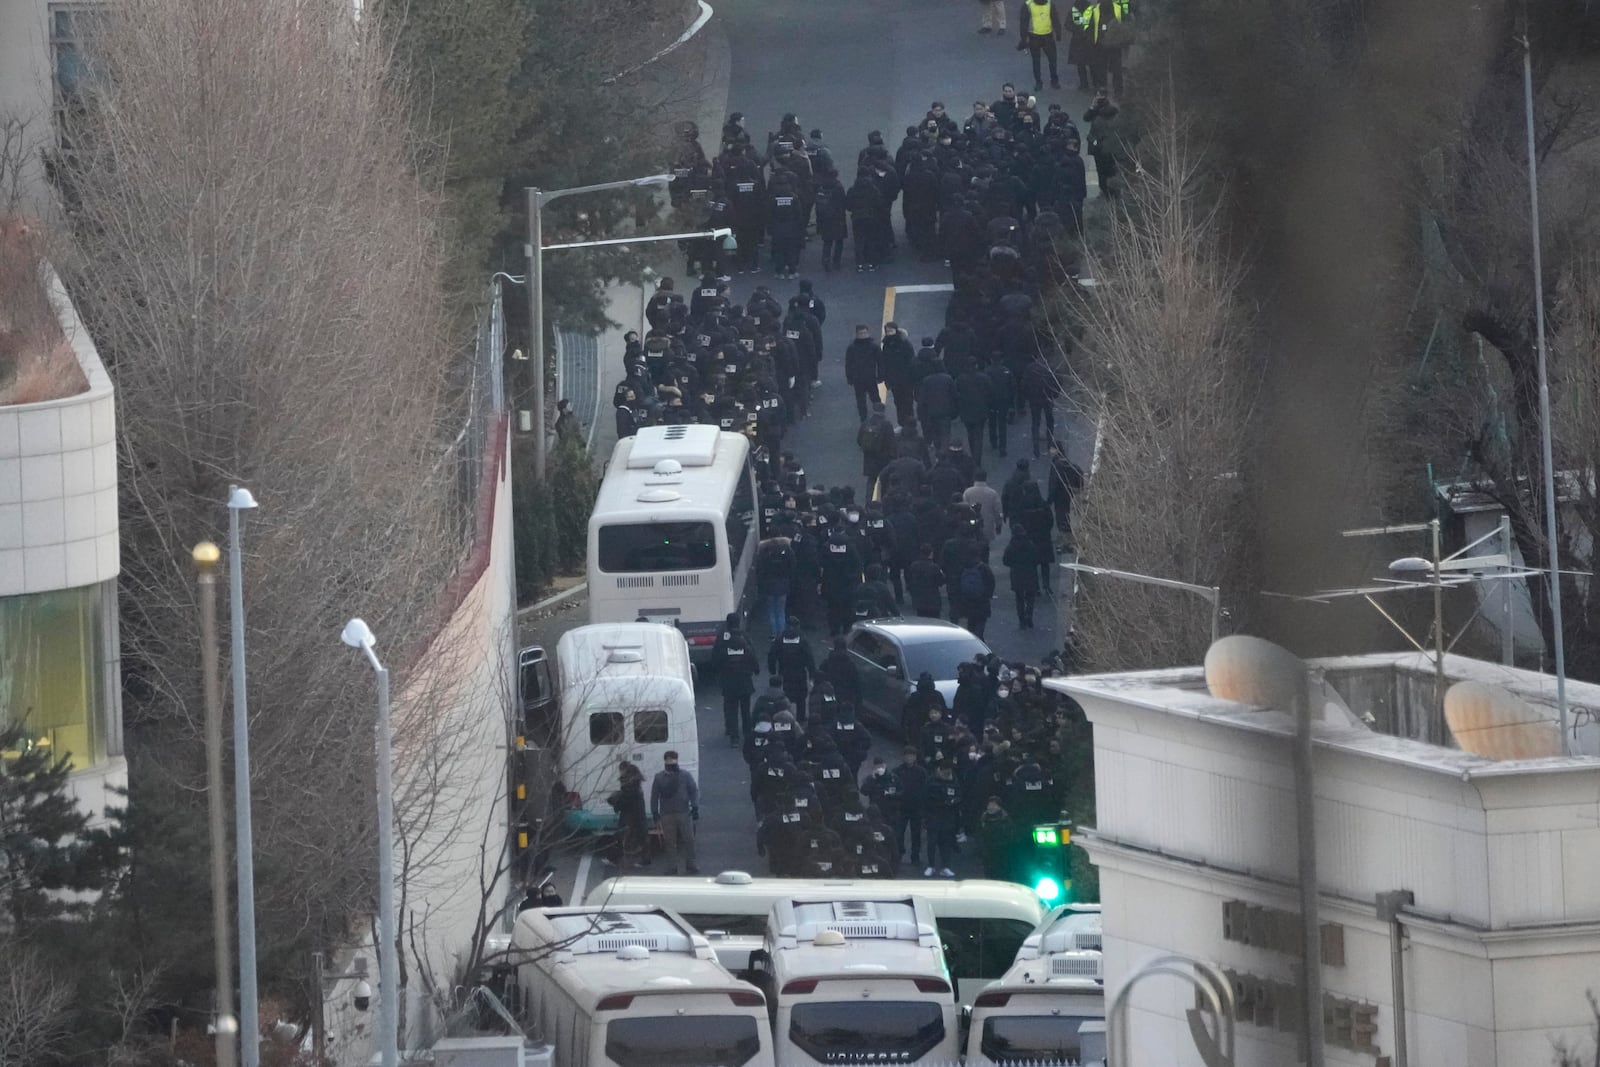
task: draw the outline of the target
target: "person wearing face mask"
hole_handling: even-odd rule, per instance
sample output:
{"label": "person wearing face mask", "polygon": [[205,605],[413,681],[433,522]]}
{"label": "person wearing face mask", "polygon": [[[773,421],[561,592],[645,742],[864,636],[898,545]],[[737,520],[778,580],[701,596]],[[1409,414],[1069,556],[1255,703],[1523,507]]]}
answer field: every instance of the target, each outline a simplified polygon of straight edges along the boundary
{"label": "person wearing face mask", "polygon": [[[898,821],[901,808],[901,797],[898,779],[889,773],[885,760],[881,757],[873,757],[871,771],[860,784],[860,792],[867,802],[878,809],[886,823],[892,828]],[[897,847],[892,850],[897,860],[901,849]]]}
{"label": "person wearing face mask", "polygon": [[695,863],[694,824],[699,818],[699,792],[694,777],[680,767],[676,750],[664,753],[663,769],[654,776],[650,793],[651,814],[662,831],[664,851],[673,864],[670,874],[677,875],[681,870],[691,874],[700,873]]}

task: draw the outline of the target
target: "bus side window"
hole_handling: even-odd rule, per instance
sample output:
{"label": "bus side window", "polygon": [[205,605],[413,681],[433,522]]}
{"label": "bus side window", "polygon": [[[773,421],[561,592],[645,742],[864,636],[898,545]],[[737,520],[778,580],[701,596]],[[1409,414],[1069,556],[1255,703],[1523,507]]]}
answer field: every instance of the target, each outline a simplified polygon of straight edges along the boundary
{"label": "bus side window", "polygon": [[594,712],[589,715],[589,725],[590,743],[597,745],[617,745],[625,742],[623,714],[617,712]]}
{"label": "bus side window", "polygon": [[746,546],[751,526],[755,519],[755,499],[747,460],[746,466],[740,476],[730,505],[725,527],[728,544],[730,572],[737,569]]}

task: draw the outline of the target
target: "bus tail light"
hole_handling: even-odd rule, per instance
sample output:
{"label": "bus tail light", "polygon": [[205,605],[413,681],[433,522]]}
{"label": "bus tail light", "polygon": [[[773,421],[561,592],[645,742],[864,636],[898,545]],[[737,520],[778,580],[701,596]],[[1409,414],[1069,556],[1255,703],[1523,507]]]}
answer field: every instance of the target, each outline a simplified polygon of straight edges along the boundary
{"label": "bus tail light", "polygon": [[694,635],[689,638],[688,643],[693,646],[702,647],[713,646],[718,638],[715,634],[706,634],[704,635]]}
{"label": "bus tail light", "polygon": [[948,983],[942,980],[933,978],[915,978],[914,982],[918,992],[929,993],[947,993],[951,991]]}
{"label": "bus tail light", "polygon": [[735,1006],[758,1007],[764,1006],[765,1002],[763,997],[758,991],[735,991],[729,993],[730,998]]}
{"label": "bus tail light", "polygon": [[582,806],[582,798],[581,794],[575,791],[570,791],[566,793],[566,802],[569,807],[577,808]]}
{"label": "bus tail light", "polygon": [[1002,992],[986,992],[980,994],[975,1001],[974,1007],[986,1007],[993,1008],[1006,1006],[1009,1001],[1011,994]]}
{"label": "bus tail light", "polygon": [[815,991],[818,984],[818,979],[799,979],[788,982],[782,989],[782,994],[809,994]]}

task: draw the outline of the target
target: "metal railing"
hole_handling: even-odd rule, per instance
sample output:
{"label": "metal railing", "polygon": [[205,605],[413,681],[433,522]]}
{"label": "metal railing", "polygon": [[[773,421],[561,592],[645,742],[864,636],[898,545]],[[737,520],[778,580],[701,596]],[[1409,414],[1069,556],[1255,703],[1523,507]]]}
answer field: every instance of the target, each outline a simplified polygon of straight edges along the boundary
{"label": "metal railing", "polygon": [[497,277],[491,284],[488,301],[478,320],[470,357],[458,370],[454,386],[462,415],[458,430],[447,444],[441,461],[451,473],[450,511],[459,550],[469,554],[481,534],[480,496],[486,471],[492,470],[496,458],[488,454],[495,438],[495,425],[506,409],[503,368],[505,329],[500,281]]}

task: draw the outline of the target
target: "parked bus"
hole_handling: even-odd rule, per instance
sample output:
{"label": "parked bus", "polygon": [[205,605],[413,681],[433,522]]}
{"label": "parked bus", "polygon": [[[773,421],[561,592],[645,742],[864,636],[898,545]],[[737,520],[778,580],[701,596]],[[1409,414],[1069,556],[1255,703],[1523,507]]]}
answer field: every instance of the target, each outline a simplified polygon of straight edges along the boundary
{"label": "parked bus", "polygon": [[825,893],[810,897],[780,899],[773,906],[763,948],[751,957],[750,979],[767,996],[776,1058],[784,1067],[851,1062],[910,1064],[954,1061],[959,1052],[959,1022],[952,984],[928,903],[916,897]]}
{"label": "parked bus", "polygon": [[1019,951],[1016,962],[1001,979],[984,988],[973,1003],[967,1023],[966,1064],[1078,1064],[1104,1060],[1103,1031],[1105,1008],[1101,946],[1101,926],[1099,905],[1067,905],[1055,909]]}
{"label": "parked bus", "polygon": [[1045,910],[1034,894],[1016,883],[988,880],[827,880],[756,878],[743,871],[727,871],[710,878],[626,877],[604,880],[586,893],[587,904],[655,904],[672,909],[709,938],[721,959],[734,971],[743,969],[744,959],[764,939],[769,911],[778,900],[822,891],[842,893],[916,895],[930,907],[961,1002],[970,1004],[981,988],[1006,973],[1024,942],[1045,918]]}
{"label": "parked bus", "polygon": [[708,945],[679,918],[660,908],[568,908],[535,908],[519,914],[512,936],[511,959],[516,965],[516,1000],[529,1031],[554,1046],[554,1067],[774,1067],[767,1002],[757,988],[734,977],[715,960]]}
{"label": "parked bus", "polygon": [[556,651],[559,684],[557,696],[561,718],[559,753],[560,780],[566,785],[566,825],[574,830],[595,831],[614,828],[618,815],[606,800],[618,788],[620,760],[633,761],[647,783],[661,767],[666,751],[677,751],[681,767],[697,777],[699,749],[692,669],[685,637],[671,626],[642,623],[588,625],[570,630],[561,637]]}
{"label": "parked bus", "polygon": [[647,427],[617,443],[596,500],[588,528],[588,598],[591,623],[644,620],[678,626],[698,660],[707,657],[728,614],[745,610],[745,596],[757,549],[757,490],[747,437],[703,425]]}

